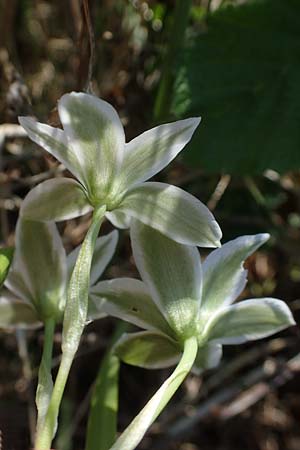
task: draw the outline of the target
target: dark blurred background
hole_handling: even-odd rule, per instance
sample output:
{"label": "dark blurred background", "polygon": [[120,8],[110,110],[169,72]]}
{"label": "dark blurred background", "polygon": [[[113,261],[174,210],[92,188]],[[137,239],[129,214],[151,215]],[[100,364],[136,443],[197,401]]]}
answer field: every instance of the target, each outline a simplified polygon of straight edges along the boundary
{"label": "dark blurred background", "polygon": [[[0,205],[1,217],[0,240],[5,245],[14,245],[14,229],[22,199],[32,187],[43,180],[61,175],[64,170],[55,160],[27,139],[17,120],[18,115],[33,115],[43,122],[60,127],[55,103],[66,91],[88,89],[111,103],[121,116],[128,140],[156,124],[190,116],[202,116],[202,122],[194,138],[182,155],[155,179],[180,186],[206,203],[215,215],[224,233],[223,242],[243,234],[270,232],[271,241],[247,261],[249,284],[243,297],[270,296],[285,299],[298,320],[300,303],[300,0],[171,0],[167,1],[91,0],[0,0]],[[295,327],[271,339],[236,347],[226,347],[221,367],[200,377],[190,376],[140,445],[139,450],[300,450],[300,383],[299,330]],[[43,336],[40,332],[0,333],[0,449],[15,450],[30,448],[30,424],[34,423],[34,392]],[[90,398],[94,379],[115,324],[110,318],[87,326],[67,387],[55,448],[59,450],[83,449]],[[169,371],[147,371],[123,365],[121,370],[119,429],[123,429],[167,376]],[[132,258],[128,234],[124,232],[112,263],[105,273],[105,278],[137,275]],[[81,242],[89,224],[89,216],[58,225],[68,251]],[[59,362],[60,333],[58,328],[55,339],[54,372]],[[104,224],[104,233],[111,225]]]}

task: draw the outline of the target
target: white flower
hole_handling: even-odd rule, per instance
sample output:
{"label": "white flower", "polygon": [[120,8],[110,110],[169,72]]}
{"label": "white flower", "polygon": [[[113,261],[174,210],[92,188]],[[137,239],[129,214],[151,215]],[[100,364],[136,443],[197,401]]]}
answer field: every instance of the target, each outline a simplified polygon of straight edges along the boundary
{"label": "white flower", "polygon": [[143,281],[123,278],[100,282],[91,288],[90,293],[95,309],[128,321],[148,331],[126,334],[117,344],[116,351],[120,358],[127,363],[147,368],[160,368],[174,364],[179,360],[185,340],[193,336],[198,340],[198,352],[194,368],[200,370],[217,365],[222,355],[222,344],[237,344],[271,335],[295,323],[288,306],[282,301],[274,298],[252,299],[231,305],[243,290],[247,281],[247,272],[243,267],[244,260],[268,239],[269,235],[263,234],[241,237],[227,243],[210,254],[201,268],[200,256],[196,247],[180,245],[147,226],[135,221],[131,228],[131,237],[135,261]]}
{"label": "white flower", "polygon": [[[55,224],[51,222],[39,222],[19,219],[16,230],[16,247],[12,264],[4,284],[6,288],[1,292],[0,301],[0,328],[34,328],[39,326],[49,318],[54,318],[56,322],[61,322],[65,306],[67,285],[69,281],[80,246],[67,256]],[[92,264],[90,283],[92,285],[96,283],[114,254],[118,238],[118,232],[115,231],[105,236],[97,239]]]}
{"label": "white flower", "polygon": [[65,220],[81,215],[100,205],[106,206],[106,216],[116,227],[127,228],[132,217],[151,226],[176,241],[181,243],[206,247],[220,246],[221,230],[206,206],[194,197],[177,187],[162,183],[152,182],[145,182],[171,162],[189,141],[201,120],[197,117],[159,126],[145,132],[126,144],[123,127],[115,109],[105,101],[84,93],[71,93],[63,96],[57,106],[63,130],[39,123],[27,116],[19,119],[31,139],[43,147],[60,161],[78,179],[60,178],[46,181],[34,188],[25,199],[21,212],[24,217],[33,220]]}

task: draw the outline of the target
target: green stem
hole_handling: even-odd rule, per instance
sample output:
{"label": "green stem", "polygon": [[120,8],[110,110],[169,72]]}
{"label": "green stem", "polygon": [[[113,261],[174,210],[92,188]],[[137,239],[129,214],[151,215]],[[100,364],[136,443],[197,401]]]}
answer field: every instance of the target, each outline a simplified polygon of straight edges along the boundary
{"label": "green stem", "polygon": [[110,450],[134,450],[143,437],[149,427],[155,420],[167,404],[179,387],[191,369],[196,358],[198,347],[197,340],[194,336],[185,341],[183,355],[178,365],[175,370],[136,417],[120,436]]}
{"label": "green stem", "polygon": [[39,367],[38,378],[38,385],[36,395],[36,402],[38,414],[37,421],[37,429],[36,434],[38,435],[46,414],[50,399],[52,391],[53,386],[51,373],[52,365],[53,339],[55,328],[55,322],[54,318],[50,318],[45,321],[44,336],[44,341],[42,357],[41,362]]}
{"label": "green stem", "polygon": [[55,382],[48,410],[42,427],[37,435],[35,446],[36,450],[49,450],[55,433],[60,404],[73,360],[79,345],[80,339],[85,326],[87,315],[91,264],[96,241],[105,212],[105,207],[95,208],[91,225],[83,242],[70,280],[64,316],[62,336],[62,359]]}
{"label": "green stem", "polygon": [[174,13],[173,24],[170,34],[169,45],[168,45],[160,83],[154,106],[154,118],[156,122],[159,122],[167,117],[169,113],[175,76],[176,64],[181,49],[184,41],[186,27],[187,27],[189,15],[192,3],[192,0],[177,0]]}

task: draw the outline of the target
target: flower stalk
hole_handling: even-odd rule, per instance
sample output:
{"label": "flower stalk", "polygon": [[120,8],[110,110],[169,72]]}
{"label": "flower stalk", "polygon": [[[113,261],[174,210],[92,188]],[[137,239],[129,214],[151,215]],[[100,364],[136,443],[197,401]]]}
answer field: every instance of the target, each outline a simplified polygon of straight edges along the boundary
{"label": "flower stalk", "polygon": [[181,360],[172,374],[162,385],[146,405],[125,430],[111,448],[110,450],[133,450],[139,444],[148,428],[156,419],[165,407],[184,380],[190,371],[194,363],[197,354],[198,346],[196,337],[191,337],[185,341],[184,348]]}
{"label": "flower stalk", "polygon": [[49,405],[43,425],[39,428],[35,446],[36,450],[49,450],[56,430],[59,409],[63,394],[73,360],[79,345],[80,339],[87,319],[88,303],[88,296],[90,280],[90,272],[93,254],[98,233],[106,210],[105,206],[100,206],[94,210],[92,222],[79,252],[78,257],[71,278],[68,290],[67,299],[64,316],[62,338],[62,358]]}

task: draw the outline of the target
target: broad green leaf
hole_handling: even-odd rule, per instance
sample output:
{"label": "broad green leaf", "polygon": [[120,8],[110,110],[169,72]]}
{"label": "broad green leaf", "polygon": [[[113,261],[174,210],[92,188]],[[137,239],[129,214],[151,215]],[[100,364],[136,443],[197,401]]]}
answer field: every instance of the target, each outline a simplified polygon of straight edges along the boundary
{"label": "broad green leaf", "polygon": [[65,166],[79,181],[83,182],[84,180],[80,163],[74,151],[70,147],[65,134],[62,130],[37,122],[32,117],[19,117],[19,121],[21,125],[26,131],[30,139],[35,142],[46,150]]}
{"label": "broad green leaf", "polygon": [[9,293],[5,293],[0,298],[0,328],[11,329],[21,328],[28,329],[32,329],[40,327],[42,324],[39,319],[35,310],[30,304],[12,297]]}
{"label": "broad green leaf", "polygon": [[[109,347],[101,363],[91,397],[90,410],[88,421],[86,443],[86,450],[108,450],[115,440],[117,432],[117,422],[119,387],[119,371],[120,363],[119,359]],[[112,346],[128,326],[122,322],[118,324],[111,342]]]}
{"label": "broad green leaf", "polygon": [[196,357],[192,371],[195,374],[200,375],[203,371],[207,369],[211,369],[215,368],[219,364],[222,357],[222,345],[214,342],[209,342],[203,346],[198,348],[197,356]]}
{"label": "broad green leaf", "polygon": [[156,330],[172,336],[173,332],[166,320],[152,299],[148,290],[145,284],[138,280],[127,278],[120,278],[101,282],[97,284],[90,289],[90,296],[95,309],[93,313],[91,308],[89,314],[89,318],[98,317],[99,313],[110,315],[129,322],[135,325],[148,330]]}
{"label": "broad green leaf", "polygon": [[86,195],[81,185],[74,180],[69,178],[58,178],[48,180],[38,185],[28,193],[23,202],[20,213],[23,217],[29,220],[44,221],[59,221],[71,219],[87,213],[91,211],[92,207],[88,202]]}
{"label": "broad green leaf", "polygon": [[202,315],[206,316],[214,312],[219,308],[227,305],[233,302],[242,292],[247,282],[247,272],[243,267],[244,260],[269,239],[269,234],[259,234],[251,236],[242,236],[225,244],[219,249],[214,250],[206,259],[203,265],[203,290],[201,308]]}
{"label": "broad green leaf", "polygon": [[[30,221],[20,218],[18,221],[16,231],[16,246],[15,255],[12,268],[12,272],[18,272],[25,287],[25,291],[22,297],[26,297],[26,292],[30,292],[30,298],[39,314],[40,318],[44,319],[51,317],[60,320],[64,306],[66,289],[66,257],[62,242],[58,232],[56,226],[53,222],[44,222]],[[6,284],[14,291],[14,276],[9,276]],[[18,277],[17,280],[16,292],[21,287],[18,283]]]}
{"label": "broad green leaf", "polygon": [[213,247],[220,246],[220,241],[222,234],[220,229],[213,216],[205,205],[191,195],[177,187],[162,183],[152,182],[147,182],[130,190],[126,195],[119,207],[119,211],[123,212],[156,229],[170,238],[182,244],[202,246],[203,247]]}
{"label": "broad green leaf", "polygon": [[2,286],[7,276],[13,257],[14,252],[14,248],[12,247],[7,247],[5,248],[0,248],[0,287]]}
{"label": "broad green leaf", "polygon": [[196,134],[184,156],[193,166],[199,166],[207,172],[219,172],[237,174],[258,174],[269,168],[283,173],[300,167],[299,151],[300,145],[299,123],[300,119],[299,105],[300,101],[299,79],[300,75],[299,48],[300,6],[299,0],[256,0],[218,9],[207,17],[205,27],[201,27],[197,37],[193,36],[188,46],[182,53],[182,59],[177,70],[177,79],[174,90],[173,113],[178,118],[201,114],[204,123]]}
{"label": "broad green leaf", "polygon": [[296,324],[289,308],[283,301],[271,298],[264,298],[262,299],[252,299],[241,302],[235,305],[229,306],[222,309],[209,321],[204,332],[205,340],[216,341],[222,344],[238,344],[266,337],[278,332],[290,326]]}
{"label": "broad green leaf", "polygon": [[121,190],[126,190],[134,185],[144,182],[160,171],[171,162],[190,140],[195,130],[201,121],[197,117],[158,126],[143,133],[125,145],[125,155],[120,176],[121,180]]}
{"label": "broad green leaf", "polygon": [[91,201],[97,203],[105,198],[112,186],[118,173],[123,160],[124,153],[125,139],[123,127],[117,113],[111,105],[104,101],[94,96],[88,94],[72,92],[63,96],[60,100],[58,106],[59,115],[70,146],[75,153],[80,163],[84,177],[84,184],[87,188]]}
{"label": "broad green leaf", "polygon": [[134,258],[138,269],[152,296],[158,307],[176,334],[181,337],[186,337],[195,331],[200,304],[202,283],[200,256],[196,247],[189,246],[185,246],[171,240],[157,231],[145,225],[138,221],[133,221],[131,227],[131,240]]}
{"label": "broad green leaf", "polygon": [[[95,284],[102,274],[113,256],[115,251],[118,240],[118,233],[116,230],[106,235],[101,237],[96,240],[95,249],[93,254],[91,270],[90,275],[90,285]],[[70,279],[76,260],[80,250],[81,246],[78,246],[69,254],[67,258],[68,274],[68,279]]]}
{"label": "broad green leaf", "polygon": [[128,364],[148,369],[156,369],[168,367],[173,365],[180,359],[181,351],[179,344],[166,336],[155,332],[145,331],[146,332],[141,332],[125,334],[117,343],[115,347],[115,353],[122,361]]}

